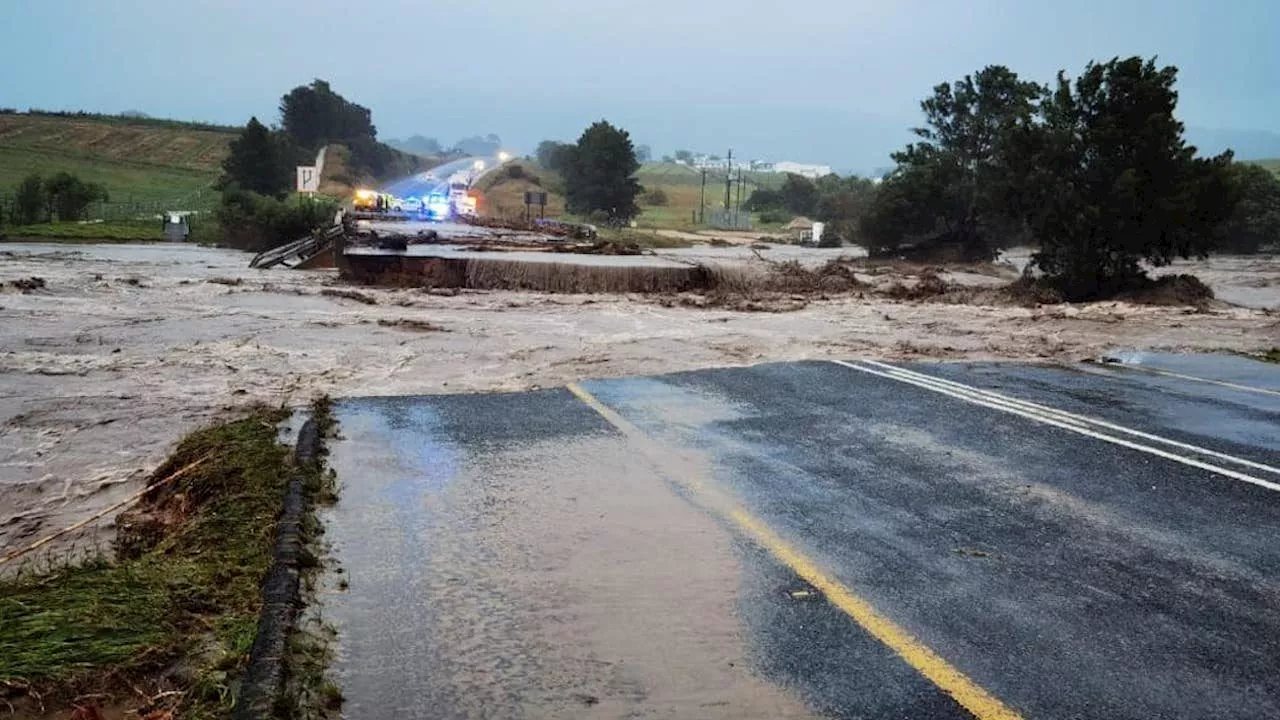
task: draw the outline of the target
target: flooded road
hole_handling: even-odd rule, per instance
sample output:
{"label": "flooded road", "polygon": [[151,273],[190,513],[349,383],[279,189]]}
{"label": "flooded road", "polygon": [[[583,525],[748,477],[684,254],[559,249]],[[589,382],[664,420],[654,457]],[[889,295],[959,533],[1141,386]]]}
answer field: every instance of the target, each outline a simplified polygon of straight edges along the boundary
{"label": "flooded road", "polygon": [[[184,434],[252,403],[304,405],[320,393],[341,397],[526,390],[559,386],[580,379],[635,376],[764,362],[858,356],[888,358],[1095,358],[1120,348],[1258,353],[1275,345],[1280,321],[1260,310],[1227,306],[1203,312],[1113,302],[1037,308],[926,303],[855,297],[815,300],[802,309],[781,313],[690,307],[668,296],[552,295],[523,292],[464,292],[448,296],[408,289],[350,287],[329,271],[251,270],[248,253],[175,244],[114,245],[0,244],[0,553],[23,547],[131,496]],[[1277,261],[1260,256],[1246,261],[1261,269],[1245,273],[1244,260],[1216,259],[1208,267],[1275,297],[1280,285],[1269,284]],[[817,260],[829,257],[816,249],[781,246],[762,255]],[[109,516],[98,528],[90,543],[110,546]],[[36,276],[44,286],[25,291],[13,283]]]}
{"label": "flooded road", "polygon": [[348,700],[347,717],[597,717],[810,718],[800,699],[760,677],[750,666],[744,629],[736,608],[744,573],[731,534],[676,493],[603,422],[564,389],[516,395],[344,401],[337,407],[343,438],[331,459],[341,481],[343,500],[326,519],[336,555],[349,576],[350,591],[330,596],[325,609],[342,634],[335,672]]}
{"label": "flooded road", "polygon": [[323,613],[338,626],[336,673],[349,717],[565,717],[1254,718],[1280,715],[1280,686],[1272,661],[1280,651],[1280,552],[1272,541],[1280,529],[1280,397],[1265,392],[1280,370],[1264,364],[1224,366],[1234,380],[1260,383],[1234,388],[1114,366],[1049,367],[1008,364],[855,363],[790,363],[575,384],[566,389],[519,393],[344,400],[336,408],[342,438],[330,447],[342,489],[340,503],[327,514],[328,538],[351,586],[323,596]]}

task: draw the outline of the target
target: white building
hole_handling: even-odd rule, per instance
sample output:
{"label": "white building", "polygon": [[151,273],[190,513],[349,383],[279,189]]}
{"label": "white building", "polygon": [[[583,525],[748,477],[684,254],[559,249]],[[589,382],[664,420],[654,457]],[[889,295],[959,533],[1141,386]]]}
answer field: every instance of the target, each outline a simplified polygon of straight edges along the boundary
{"label": "white building", "polygon": [[[753,172],[766,173],[789,173],[799,175],[811,179],[816,179],[833,173],[832,167],[825,165],[806,164],[788,161],[781,161],[775,162],[754,160],[744,161],[734,160],[733,169],[742,168]],[[705,154],[696,154],[688,164],[692,167],[699,169],[723,171],[729,167],[729,161],[725,158],[714,158]]]}
{"label": "white building", "polygon": [[789,161],[780,161],[773,164],[773,172],[794,174],[811,179],[817,179],[824,176],[833,174],[833,169],[829,166],[798,163]]}

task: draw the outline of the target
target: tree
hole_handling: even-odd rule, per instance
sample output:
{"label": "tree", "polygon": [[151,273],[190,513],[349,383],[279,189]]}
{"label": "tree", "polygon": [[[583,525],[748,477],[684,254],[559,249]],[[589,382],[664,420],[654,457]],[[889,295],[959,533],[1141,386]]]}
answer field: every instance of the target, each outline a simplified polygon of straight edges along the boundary
{"label": "tree", "polygon": [[46,214],[47,194],[43,180],[38,174],[31,174],[24,178],[22,182],[16,188],[13,212],[13,222],[17,225],[25,225],[37,223],[47,220],[49,216]]}
{"label": "tree", "polygon": [[819,199],[818,191],[813,182],[803,176],[788,173],[779,192],[778,198],[781,202],[781,206],[795,215],[813,215]]}
{"label": "tree", "polygon": [[345,142],[355,138],[376,139],[376,128],[372,123],[370,109],[347,100],[333,91],[327,81],[317,79],[310,85],[297,87],[282,97],[280,107],[282,130],[305,153],[315,153],[321,146],[334,142]]}
{"label": "tree", "polygon": [[286,193],[292,184],[291,170],[288,155],[282,146],[284,142],[252,116],[241,134],[230,143],[229,153],[222,166],[224,174],[219,184],[224,188],[233,185],[245,190],[264,195],[280,197]]}
{"label": "tree", "polygon": [[78,177],[65,172],[59,172],[44,184],[48,203],[61,221],[68,221],[84,219],[89,204],[95,201],[107,201],[108,194],[104,187],[98,184],[82,182]]}
{"label": "tree", "polygon": [[920,212],[920,208],[938,207],[940,181],[932,176],[937,168],[926,165],[901,165],[884,178],[859,223],[855,241],[865,247],[871,256],[889,255],[902,246],[918,244],[938,238],[940,229],[937,215]]}
{"label": "tree", "polygon": [[566,205],[570,212],[586,215],[594,213],[604,214],[612,221],[625,221],[640,213],[635,198],[643,191],[634,177],[640,166],[628,133],[602,120],[590,126],[579,139],[565,178],[566,184]]}
{"label": "tree", "polygon": [[537,161],[540,166],[553,172],[564,173],[572,163],[576,149],[574,145],[547,140],[540,143],[537,147],[535,154]]}
{"label": "tree", "polygon": [[486,136],[475,136],[461,139],[454,145],[453,150],[458,153],[471,156],[487,156],[496,154],[501,149],[501,140],[496,134],[490,134]]}
{"label": "tree", "polygon": [[692,152],[688,150],[677,150],[674,156],[676,161],[684,163],[692,162],[694,156]]}
{"label": "tree", "polygon": [[1014,169],[1023,165],[1008,157],[1011,149],[1007,140],[1015,130],[1033,125],[1037,103],[1046,90],[1037,83],[1021,81],[1015,73],[1002,66],[988,66],[974,75],[936,86],[932,96],[921,103],[927,126],[912,130],[921,139],[892,156],[899,166],[891,176],[892,192],[883,198],[886,205],[877,209],[873,223],[882,243],[897,245],[903,238],[883,235],[897,231],[960,245],[966,256],[976,259],[993,257],[995,248],[1016,223],[1016,210],[1010,205],[1009,190],[1020,182]]}
{"label": "tree", "polygon": [[758,188],[751,192],[743,203],[743,209],[752,212],[771,210],[781,211],[784,206],[784,202],[779,191],[766,188]]}
{"label": "tree", "polygon": [[1060,71],[1055,92],[1041,105],[1042,126],[1014,133],[1028,160],[1024,205],[1028,224],[1041,246],[1032,261],[1071,301],[1104,297],[1145,281],[1142,262],[1161,267],[1176,257],[1205,256],[1216,242],[1220,224],[1231,216],[1239,193],[1230,175],[1231,152],[1212,158],[1196,158],[1196,149],[1183,141],[1183,126],[1176,118],[1176,67],[1157,68],[1154,61],[1135,57],[1100,64],[1090,63],[1073,85]]}
{"label": "tree", "polygon": [[876,197],[877,185],[869,179],[853,176],[842,178],[835,174],[821,177],[815,184],[819,197],[815,211],[816,218],[828,224],[824,239],[828,234],[845,242],[862,244],[861,223],[869,211]]}
{"label": "tree", "polygon": [[1220,250],[1239,253],[1255,253],[1268,244],[1280,246],[1280,179],[1264,168],[1249,163],[1234,163],[1231,167],[1232,179],[1240,198],[1233,213],[1220,229]]}
{"label": "tree", "polygon": [[641,163],[648,163],[652,158],[652,151],[650,145],[640,145],[636,147],[635,152],[637,160]]}

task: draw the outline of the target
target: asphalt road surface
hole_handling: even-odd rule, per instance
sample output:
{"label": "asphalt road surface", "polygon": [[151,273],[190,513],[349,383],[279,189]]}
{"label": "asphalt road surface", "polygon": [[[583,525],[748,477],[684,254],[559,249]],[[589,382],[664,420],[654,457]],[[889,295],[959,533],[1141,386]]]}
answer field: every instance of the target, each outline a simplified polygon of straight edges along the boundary
{"label": "asphalt road surface", "polygon": [[579,384],[527,393],[345,400],[337,405],[341,436],[330,454],[342,486],[341,502],[327,515],[328,535],[351,586],[326,596],[325,613],[339,628],[335,673],[346,697],[345,717],[536,718],[1276,718],[1280,709],[1280,367],[1232,359],[1138,356],[1072,367],[999,364],[791,363]]}
{"label": "asphalt road surface", "polygon": [[[449,178],[456,173],[463,172],[474,174],[477,179],[485,173],[500,166],[502,162],[498,156],[488,156],[484,157],[468,157],[446,163],[425,172],[409,176],[387,184],[380,188],[381,191],[403,198],[408,197],[422,198],[434,192],[447,196]],[[423,180],[428,173],[434,180]],[[476,162],[483,164],[480,170],[476,169]]]}

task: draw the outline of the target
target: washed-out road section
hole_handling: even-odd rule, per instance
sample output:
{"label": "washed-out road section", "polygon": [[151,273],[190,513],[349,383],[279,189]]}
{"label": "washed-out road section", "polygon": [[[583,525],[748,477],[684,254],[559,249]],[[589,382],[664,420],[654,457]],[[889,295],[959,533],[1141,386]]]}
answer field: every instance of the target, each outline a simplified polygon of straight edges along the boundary
{"label": "washed-out road section", "polygon": [[326,518],[334,555],[350,585],[324,595],[324,614],[339,627],[335,672],[347,698],[346,717],[479,717],[1255,718],[1280,716],[1280,547],[1280,394],[1274,365],[1149,356],[1135,366],[836,362],[801,362],[582,383],[524,393],[352,399],[337,404],[341,438],[331,446],[343,496]]}

